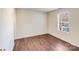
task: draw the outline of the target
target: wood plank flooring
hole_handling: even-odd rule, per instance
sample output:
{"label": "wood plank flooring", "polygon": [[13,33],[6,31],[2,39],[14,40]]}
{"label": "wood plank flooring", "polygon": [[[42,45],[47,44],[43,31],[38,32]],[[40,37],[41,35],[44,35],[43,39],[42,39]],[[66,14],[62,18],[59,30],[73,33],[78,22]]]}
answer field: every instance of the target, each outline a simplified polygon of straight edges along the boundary
{"label": "wood plank flooring", "polygon": [[15,45],[13,50],[16,51],[79,51],[79,48],[73,45],[71,45],[71,44],[64,41],[55,37],[48,34],[43,34],[45,35],[40,35],[32,37],[24,38],[15,40]]}

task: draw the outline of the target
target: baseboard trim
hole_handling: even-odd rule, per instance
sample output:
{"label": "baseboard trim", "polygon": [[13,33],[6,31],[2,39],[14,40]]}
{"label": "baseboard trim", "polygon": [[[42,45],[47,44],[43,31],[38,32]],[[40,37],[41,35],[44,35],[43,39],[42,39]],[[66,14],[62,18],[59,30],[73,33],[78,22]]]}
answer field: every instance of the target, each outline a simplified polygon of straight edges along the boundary
{"label": "baseboard trim", "polygon": [[79,47],[79,45],[76,44],[63,39],[53,35],[50,33],[48,33],[48,34],[57,38],[70,44],[74,46]]}
{"label": "baseboard trim", "polygon": [[43,33],[41,34],[32,35],[28,35],[16,37],[15,36],[15,40],[25,38],[36,36],[40,35],[49,34],[47,33]]}
{"label": "baseboard trim", "polygon": [[48,34],[55,37],[68,43],[77,47],[79,47],[77,44],[72,43],[68,41],[55,36],[50,33],[44,33],[42,34],[38,34],[34,35],[26,36],[15,37],[15,40],[25,38],[37,36],[42,35]]}

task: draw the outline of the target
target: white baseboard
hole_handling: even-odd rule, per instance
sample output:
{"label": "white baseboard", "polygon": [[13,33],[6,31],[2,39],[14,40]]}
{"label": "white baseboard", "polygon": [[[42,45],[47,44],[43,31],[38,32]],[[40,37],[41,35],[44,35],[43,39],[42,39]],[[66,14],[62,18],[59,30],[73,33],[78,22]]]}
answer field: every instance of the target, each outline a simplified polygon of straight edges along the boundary
{"label": "white baseboard", "polygon": [[15,40],[18,39],[29,37],[40,35],[46,34],[48,33],[41,33],[41,34],[29,35],[27,35],[15,37]]}
{"label": "white baseboard", "polygon": [[63,39],[51,34],[52,33],[47,33],[49,34],[56,37],[69,43],[75,46],[79,47],[79,45],[78,45],[74,43]]}
{"label": "white baseboard", "polygon": [[[14,38],[17,39],[29,37],[40,35],[47,34],[51,34],[49,35],[55,36],[50,33],[41,33],[43,34],[38,34],[32,35],[28,35],[16,37]],[[63,39],[56,36],[54,37],[56,37],[69,43],[75,46],[79,47],[79,45],[78,45],[74,43]]]}

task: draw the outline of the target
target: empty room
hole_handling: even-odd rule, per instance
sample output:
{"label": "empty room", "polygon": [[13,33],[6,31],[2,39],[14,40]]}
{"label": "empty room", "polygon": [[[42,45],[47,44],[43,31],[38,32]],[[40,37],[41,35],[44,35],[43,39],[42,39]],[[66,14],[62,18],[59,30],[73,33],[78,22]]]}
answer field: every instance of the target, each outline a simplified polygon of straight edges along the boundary
{"label": "empty room", "polygon": [[79,27],[77,27],[79,24],[79,8],[3,8],[5,9],[1,8],[0,9],[0,29],[1,27],[0,36],[1,36],[0,39],[1,39],[0,42],[0,50],[3,51],[79,51]]}

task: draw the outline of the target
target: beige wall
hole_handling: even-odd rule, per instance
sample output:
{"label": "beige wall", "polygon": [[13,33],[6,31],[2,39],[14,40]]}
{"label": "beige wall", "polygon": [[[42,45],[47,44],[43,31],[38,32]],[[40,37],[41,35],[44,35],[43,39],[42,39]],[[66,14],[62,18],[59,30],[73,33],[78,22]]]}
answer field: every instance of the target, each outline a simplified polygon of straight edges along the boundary
{"label": "beige wall", "polygon": [[[48,33],[50,33],[50,34],[59,38],[68,42],[70,42],[70,43],[75,45],[79,47],[79,9],[61,9],[51,12],[48,13]],[[57,13],[61,12],[65,12],[63,11],[68,11],[70,14],[70,32],[68,33],[64,33],[57,30]]]}
{"label": "beige wall", "polygon": [[19,38],[32,36],[44,34],[47,32],[47,14],[43,12],[40,12],[26,9],[16,9],[16,32],[15,37],[16,39]]}

